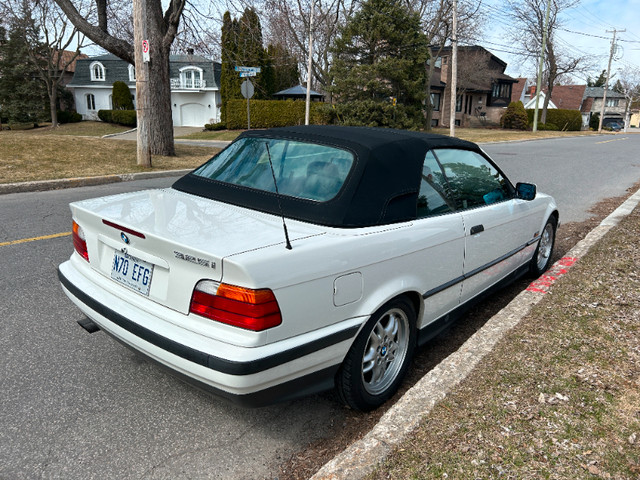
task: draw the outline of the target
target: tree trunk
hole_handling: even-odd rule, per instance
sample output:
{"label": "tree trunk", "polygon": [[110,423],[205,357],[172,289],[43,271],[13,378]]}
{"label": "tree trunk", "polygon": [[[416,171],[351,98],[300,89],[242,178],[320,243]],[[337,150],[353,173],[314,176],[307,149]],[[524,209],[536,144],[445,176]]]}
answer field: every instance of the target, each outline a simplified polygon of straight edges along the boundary
{"label": "tree trunk", "polygon": [[[149,129],[151,154],[169,156],[175,155],[171,106],[171,96],[169,70],[169,51],[175,36],[186,0],[171,0],[164,16],[160,0],[147,0],[145,10],[147,29],[145,36],[149,42],[151,59],[148,70],[148,85],[146,98],[141,98],[136,92],[136,101],[145,105],[149,111],[148,119],[150,123]],[[111,53],[134,65],[134,49],[141,49],[142,45],[132,45],[125,40],[111,36],[104,25],[92,25],[79,13],[70,0],[55,0],[76,28],[97,44]],[[104,2],[96,0],[99,9]]]}
{"label": "tree trunk", "polygon": [[[175,152],[173,132],[173,126],[170,83],[169,62],[169,51],[161,52],[150,63],[148,73],[148,107],[151,113],[150,118],[150,129],[151,153],[155,155],[174,156]],[[150,37],[151,49],[157,44]],[[157,49],[161,50],[161,45],[158,45]]]}
{"label": "tree trunk", "polygon": [[49,93],[49,100],[51,120],[52,127],[54,128],[58,127],[57,108],[57,84],[53,83],[50,88]]}

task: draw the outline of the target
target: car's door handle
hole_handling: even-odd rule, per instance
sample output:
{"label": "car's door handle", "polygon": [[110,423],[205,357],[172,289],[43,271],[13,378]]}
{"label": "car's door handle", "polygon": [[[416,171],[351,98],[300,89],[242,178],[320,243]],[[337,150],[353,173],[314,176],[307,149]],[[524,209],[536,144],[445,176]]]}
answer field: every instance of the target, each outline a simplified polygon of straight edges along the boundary
{"label": "car's door handle", "polygon": [[481,223],[480,225],[478,225],[471,227],[470,232],[471,235],[474,235],[480,233],[484,231],[484,227]]}

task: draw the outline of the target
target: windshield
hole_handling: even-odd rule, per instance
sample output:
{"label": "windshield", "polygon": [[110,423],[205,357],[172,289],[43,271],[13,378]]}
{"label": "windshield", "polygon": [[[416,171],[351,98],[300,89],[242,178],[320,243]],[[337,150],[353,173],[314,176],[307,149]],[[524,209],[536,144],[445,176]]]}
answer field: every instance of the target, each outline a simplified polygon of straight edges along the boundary
{"label": "windshield", "polygon": [[[276,192],[275,182],[280,194],[300,198],[323,202],[333,199],[341,189],[353,163],[353,154],[347,151],[323,145],[293,141],[284,139],[254,138],[241,138],[192,173],[198,176],[231,184],[271,192]],[[272,172],[269,159],[274,167]]]}

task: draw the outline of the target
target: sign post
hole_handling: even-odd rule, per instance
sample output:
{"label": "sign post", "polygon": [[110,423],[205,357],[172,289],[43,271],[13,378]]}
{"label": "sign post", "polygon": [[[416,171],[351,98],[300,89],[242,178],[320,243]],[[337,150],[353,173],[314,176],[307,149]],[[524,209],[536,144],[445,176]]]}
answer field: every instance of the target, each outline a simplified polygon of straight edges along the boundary
{"label": "sign post", "polygon": [[243,97],[247,99],[247,116],[248,130],[250,130],[250,107],[249,100],[254,94],[254,87],[251,81],[247,77],[241,85],[241,92]]}
{"label": "sign post", "polygon": [[235,66],[235,71],[239,73],[240,78],[246,78],[241,85],[241,92],[243,97],[247,99],[247,118],[248,130],[250,130],[250,105],[249,100],[254,94],[254,87],[251,81],[246,77],[254,77],[261,72],[261,67]]}

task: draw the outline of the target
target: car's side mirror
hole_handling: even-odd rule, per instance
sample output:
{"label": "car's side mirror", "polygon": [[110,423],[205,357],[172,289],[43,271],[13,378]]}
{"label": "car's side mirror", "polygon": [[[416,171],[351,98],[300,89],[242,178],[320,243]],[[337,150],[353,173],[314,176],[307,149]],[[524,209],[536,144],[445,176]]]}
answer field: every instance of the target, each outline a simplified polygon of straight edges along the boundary
{"label": "car's side mirror", "polygon": [[517,183],[516,188],[516,192],[517,198],[524,200],[530,201],[536,198],[537,189],[535,184],[525,183]]}

